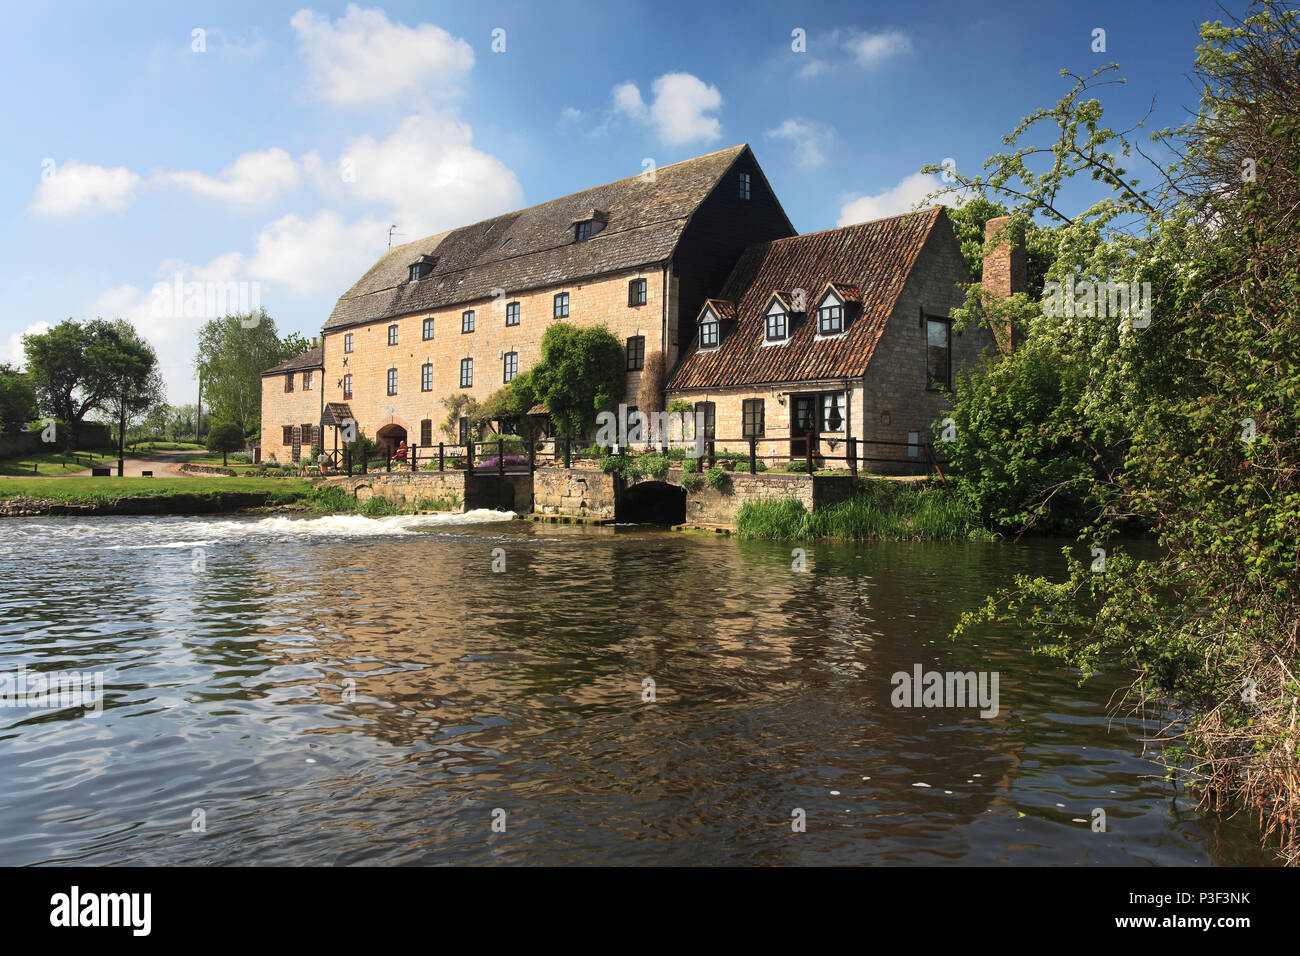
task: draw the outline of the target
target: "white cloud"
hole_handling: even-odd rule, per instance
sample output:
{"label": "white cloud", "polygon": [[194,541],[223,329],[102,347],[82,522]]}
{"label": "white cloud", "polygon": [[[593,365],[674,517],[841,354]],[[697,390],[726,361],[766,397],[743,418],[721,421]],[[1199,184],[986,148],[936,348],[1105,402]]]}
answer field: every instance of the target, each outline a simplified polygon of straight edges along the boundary
{"label": "white cloud", "polygon": [[95,207],[113,210],[122,210],[135,199],[135,191],[142,181],[141,177],[125,167],[110,168],[69,160],[59,165],[50,166],[48,178],[42,178],[31,203],[31,210],[42,215],[64,215]]}
{"label": "white cloud", "polygon": [[812,59],[808,61],[796,71],[796,76],[800,78],[811,78],[822,74],[829,67],[825,60]]}
{"label": "white cloud", "polygon": [[215,177],[194,171],[182,171],[162,173],[157,176],[158,181],[188,189],[202,196],[235,203],[251,203],[267,201],[295,188],[299,180],[299,167],[285,150],[276,147],[262,151],[242,154]]}
{"label": "white cloud", "polygon": [[616,85],[613,89],[611,96],[614,110],[635,119],[642,119],[646,114],[646,108],[639,89],[635,83],[627,82]]}
{"label": "white cloud", "polygon": [[910,38],[899,30],[885,30],[876,33],[854,31],[849,34],[845,42],[845,47],[855,58],[860,65],[866,67],[874,66],[892,57],[910,52],[912,48]]}
{"label": "white cloud", "polygon": [[432,24],[422,24],[414,28],[391,23],[383,11],[349,4],[344,16],[331,24],[328,16],[308,9],[299,10],[290,20],[307,61],[314,92],[335,106],[356,106],[413,94],[456,95],[475,58],[469,43]]}
{"label": "white cloud", "polygon": [[[454,116],[427,112],[407,117],[387,139],[377,140],[367,135],[349,141],[336,171],[314,166],[323,190],[338,192],[342,190],[362,199],[386,204],[407,239],[466,224],[521,206],[523,191],[513,172],[499,159],[474,147],[471,126]],[[339,175],[346,168],[350,178]]]}
{"label": "white cloud", "polygon": [[196,266],[177,259],[164,260],[157,268],[157,282],[147,290],[128,283],[108,289],[91,303],[90,312],[98,317],[127,319],[156,350],[160,369],[170,400],[178,403],[192,400],[196,386],[193,365],[198,329],[206,320],[236,311],[233,282],[240,288],[251,308],[267,304],[263,286],[250,280],[242,253],[232,252],[217,256],[205,265]]}
{"label": "white cloud", "polygon": [[927,207],[941,201],[946,205],[961,206],[961,198],[950,195],[939,200],[925,199],[928,195],[946,187],[938,178],[929,174],[915,173],[906,177],[893,187],[878,194],[858,197],[849,200],[842,206],[837,226],[844,226],[892,216],[911,211],[920,203]]}
{"label": "white cloud", "polygon": [[246,263],[247,273],[257,279],[282,284],[298,294],[308,295],[325,291],[342,292],[368,269],[385,249],[387,222],[370,218],[347,224],[335,211],[326,209],[305,220],[294,213],[286,215],[265,226],[255,239],[255,251]]}
{"label": "white cloud", "polygon": [[800,57],[807,60],[794,71],[797,78],[808,79],[821,75],[831,68],[831,63],[823,57],[829,54],[835,62],[841,62],[845,54],[863,68],[875,67],[892,58],[911,52],[913,47],[910,37],[900,30],[892,29],[870,32],[854,28],[837,28],[809,43],[809,53]]}
{"label": "white cloud", "polygon": [[22,343],[22,336],[29,334],[38,334],[48,331],[52,328],[51,324],[43,321],[38,321],[17,332],[10,334],[8,342],[8,360],[15,368],[23,368],[26,363],[26,355]]}
{"label": "white cloud", "polygon": [[795,162],[801,169],[813,169],[826,163],[826,153],[834,140],[834,130],[830,126],[802,118],[789,118],[776,128],[766,131],[765,136],[771,139],[787,140],[793,145]]}
{"label": "white cloud", "polygon": [[718,139],[722,133],[719,118],[709,115],[722,107],[722,96],[715,86],[708,85],[693,75],[684,73],[671,73],[658,77],[651,86],[655,97],[649,111],[660,140],[666,145],[676,145],[695,141],[708,142]]}

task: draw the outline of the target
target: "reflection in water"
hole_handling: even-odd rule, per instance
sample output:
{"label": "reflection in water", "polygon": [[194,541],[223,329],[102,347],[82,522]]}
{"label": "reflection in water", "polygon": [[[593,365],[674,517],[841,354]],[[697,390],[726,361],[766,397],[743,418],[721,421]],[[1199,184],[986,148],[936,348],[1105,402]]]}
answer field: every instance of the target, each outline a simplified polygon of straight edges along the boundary
{"label": "reflection in water", "polygon": [[[792,572],[789,546],[643,530],[537,525],[481,514],[400,518],[10,520],[1,525],[0,669],[103,670],[107,702],[99,719],[68,711],[0,709],[0,865],[52,862],[163,864],[481,862],[612,863],[1266,863],[1246,822],[1225,823],[1198,815],[1165,785],[1137,742],[1152,725],[1109,719],[1105,705],[1116,684],[1100,680],[1082,688],[1060,664],[1030,655],[1026,636],[992,632],[977,644],[955,645],[945,637],[959,614],[1016,572],[1056,568],[1059,543],[822,545],[808,548],[808,572]],[[971,710],[893,708],[889,675],[919,663],[927,670],[999,671],[1001,712],[987,721]],[[807,833],[790,832],[793,809],[807,811]],[[1091,832],[1095,807],[1106,810],[1108,833]],[[506,832],[491,831],[493,809],[505,810]],[[506,571],[492,571],[495,548],[505,551]],[[655,703],[642,702],[644,680],[654,681]],[[191,830],[196,809],[206,816],[206,833]]]}

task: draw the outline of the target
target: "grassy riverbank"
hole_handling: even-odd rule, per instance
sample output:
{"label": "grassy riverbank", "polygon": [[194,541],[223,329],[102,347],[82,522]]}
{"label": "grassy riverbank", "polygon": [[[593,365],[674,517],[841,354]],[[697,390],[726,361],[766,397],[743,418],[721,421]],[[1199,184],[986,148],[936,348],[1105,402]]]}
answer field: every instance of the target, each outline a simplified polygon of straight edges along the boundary
{"label": "grassy riverbank", "polygon": [[163,497],[178,495],[217,496],[230,493],[266,493],[273,503],[289,502],[306,496],[311,490],[310,482],[300,479],[234,477],[194,478],[121,478],[113,477],[75,477],[55,479],[0,478],[0,500],[19,498],[65,502],[100,502],[126,498]]}
{"label": "grassy riverbank", "polygon": [[307,499],[313,490],[310,482],[300,479],[249,478],[240,477],[188,478],[76,477],[49,479],[0,477],[0,518],[49,515],[95,516],[227,513],[251,509],[294,506]]}
{"label": "grassy riverbank", "polygon": [[775,540],[808,540],[822,538],[908,540],[991,540],[993,536],[968,510],[951,498],[943,488],[931,485],[908,486],[890,482],[865,481],[852,498],[809,513],[795,498],[773,501],[748,502],[742,506],[736,518],[737,532],[746,537]]}
{"label": "grassy riverbank", "polygon": [[81,450],[76,451],[34,452],[0,459],[0,476],[60,476],[85,470],[95,466],[117,461],[115,452]]}

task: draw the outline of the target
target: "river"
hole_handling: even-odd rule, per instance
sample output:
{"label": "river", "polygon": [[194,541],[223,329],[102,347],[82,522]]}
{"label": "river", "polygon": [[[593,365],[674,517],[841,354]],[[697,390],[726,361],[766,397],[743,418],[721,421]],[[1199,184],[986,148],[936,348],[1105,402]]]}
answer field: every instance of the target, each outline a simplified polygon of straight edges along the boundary
{"label": "river", "polygon": [[[1030,654],[1030,636],[993,630],[964,645],[946,637],[959,614],[1019,571],[1057,573],[1062,542],[809,544],[802,572],[787,545],[657,530],[536,524],[481,511],[457,516],[15,519],[0,522],[0,677],[65,671],[102,680],[100,707],[0,706],[0,865],[57,864],[889,864],[1148,865],[1269,863],[1249,822],[1202,815],[1141,750],[1154,725],[1109,714],[1117,677],[1084,684],[1058,662]],[[999,713],[986,718],[973,708],[893,707],[891,674],[924,670],[998,672]]]}

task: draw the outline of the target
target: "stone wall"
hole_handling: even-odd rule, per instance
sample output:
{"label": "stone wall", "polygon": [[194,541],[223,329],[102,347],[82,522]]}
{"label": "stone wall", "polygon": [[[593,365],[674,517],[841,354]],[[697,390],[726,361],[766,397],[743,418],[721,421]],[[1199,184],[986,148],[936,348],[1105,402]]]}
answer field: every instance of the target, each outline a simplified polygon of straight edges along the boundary
{"label": "stone wall", "polygon": [[[960,284],[971,281],[947,217],[940,218],[921,252],[872,357],[861,393],[862,405],[858,413],[863,438],[901,442],[935,442],[932,424],[941,421],[951,406],[945,392],[927,389],[927,331],[923,316],[945,317],[964,303]],[[953,387],[958,384],[962,370],[989,357],[994,351],[994,339],[986,329],[979,327],[951,332],[951,366]],[[907,457],[920,464],[926,462],[922,449],[881,446],[867,445],[863,454],[884,458]],[[864,469],[883,474],[909,474],[909,468],[875,464]],[[944,449],[936,442],[936,451],[941,457]]]}
{"label": "stone wall", "polygon": [[[686,523],[703,527],[734,527],[736,514],[746,502],[795,498],[807,509],[811,510],[814,503],[814,483],[823,479],[810,478],[805,475],[733,473],[728,473],[728,481],[720,491],[707,484],[694,491],[688,491],[686,505]],[[669,475],[669,482],[680,483],[680,472],[672,471]]]}
{"label": "stone wall", "polygon": [[[312,424],[314,433],[319,433],[319,425],[323,408],[322,370],[318,368],[263,376],[261,380],[261,435],[260,440],[262,460],[283,463],[293,460],[293,444],[285,444],[283,438],[283,426]],[[300,456],[306,458],[310,453],[313,437],[304,431],[301,443]],[[294,392],[285,392],[286,378],[293,378]]]}
{"label": "stone wall", "polygon": [[340,486],[362,504],[374,497],[379,497],[396,504],[415,506],[423,503],[431,510],[463,511],[466,498],[466,477],[463,471],[441,472],[400,472],[334,477],[325,480],[324,484]]}
{"label": "stone wall", "polygon": [[[605,324],[620,342],[637,335],[644,336],[646,356],[663,348],[664,305],[663,268],[646,268],[524,292],[507,289],[500,298],[475,301],[448,308],[325,331],[324,335],[325,375],[324,401],[347,401],[361,429],[373,439],[384,426],[394,425],[405,430],[408,443],[421,444],[421,421],[431,422],[432,442],[459,440],[440,431],[448,412],[441,399],[464,392],[481,403],[504,384],[504,353],[517,353],[517,372],[522,373],[538,363],[543,332],[557,320],[581,327]],[[646,304],[628,306],[628,285],[633,279],[646,279]],[[553,318],[554,296],[562,291],[569,294],[569,317]],[[467,357],[473,360],[472,387],[460,388],[460,362]],[[627,403],[635,404],[641,372],[628,372]],[[505,326],[508,303],[520,303],[520,324]],[[388,369],[397,369],[397,394],[387,394]],[[474,311],[474,332],[462,332],[462,314]],[[432,366],[431,389],[423,390],[422,369],[426,362]],[[352,375],[352,398],[345,398],[341,382],[346,373]],[[424,319],[433,319],[433,338],[423,338]],[[397,325],[397,345],[388,345],[388,326]],[[345,337],[352,336],[352,352],[345,352]],[[282,388],[284,377],[275,376]]]}
{"label": "stone wall", "polygon": [[601,519],[614,519],[616,511],[616,478],[593,468],[538,468],[533,477],[533,512],[543,514],[556,514]]}
{"label": "stone wall", "polygon": [[[468,474],[462,471],[434,472],[400,472],[326,479],[326,484],[337,485],[363,503],[376,496],[403,506],[423,506],[431,510],[472,510],[476,508],[504,508],[521,514],[529,512],[601,520],[616,520],[623,491],[622,479],[593,468],[571,468],[539,467],[533,475],[512,475]],[[760,474],[728,473],[728,480],[720,491],[705,483],[686,495],[686,525],[733,528],[736,515],[745,502],[794,498],[810,511],[850,497],[857,482],[851,477],[766,473]],[[672,468],[665,479],[667,483],[681,487],[682,471]]]}

